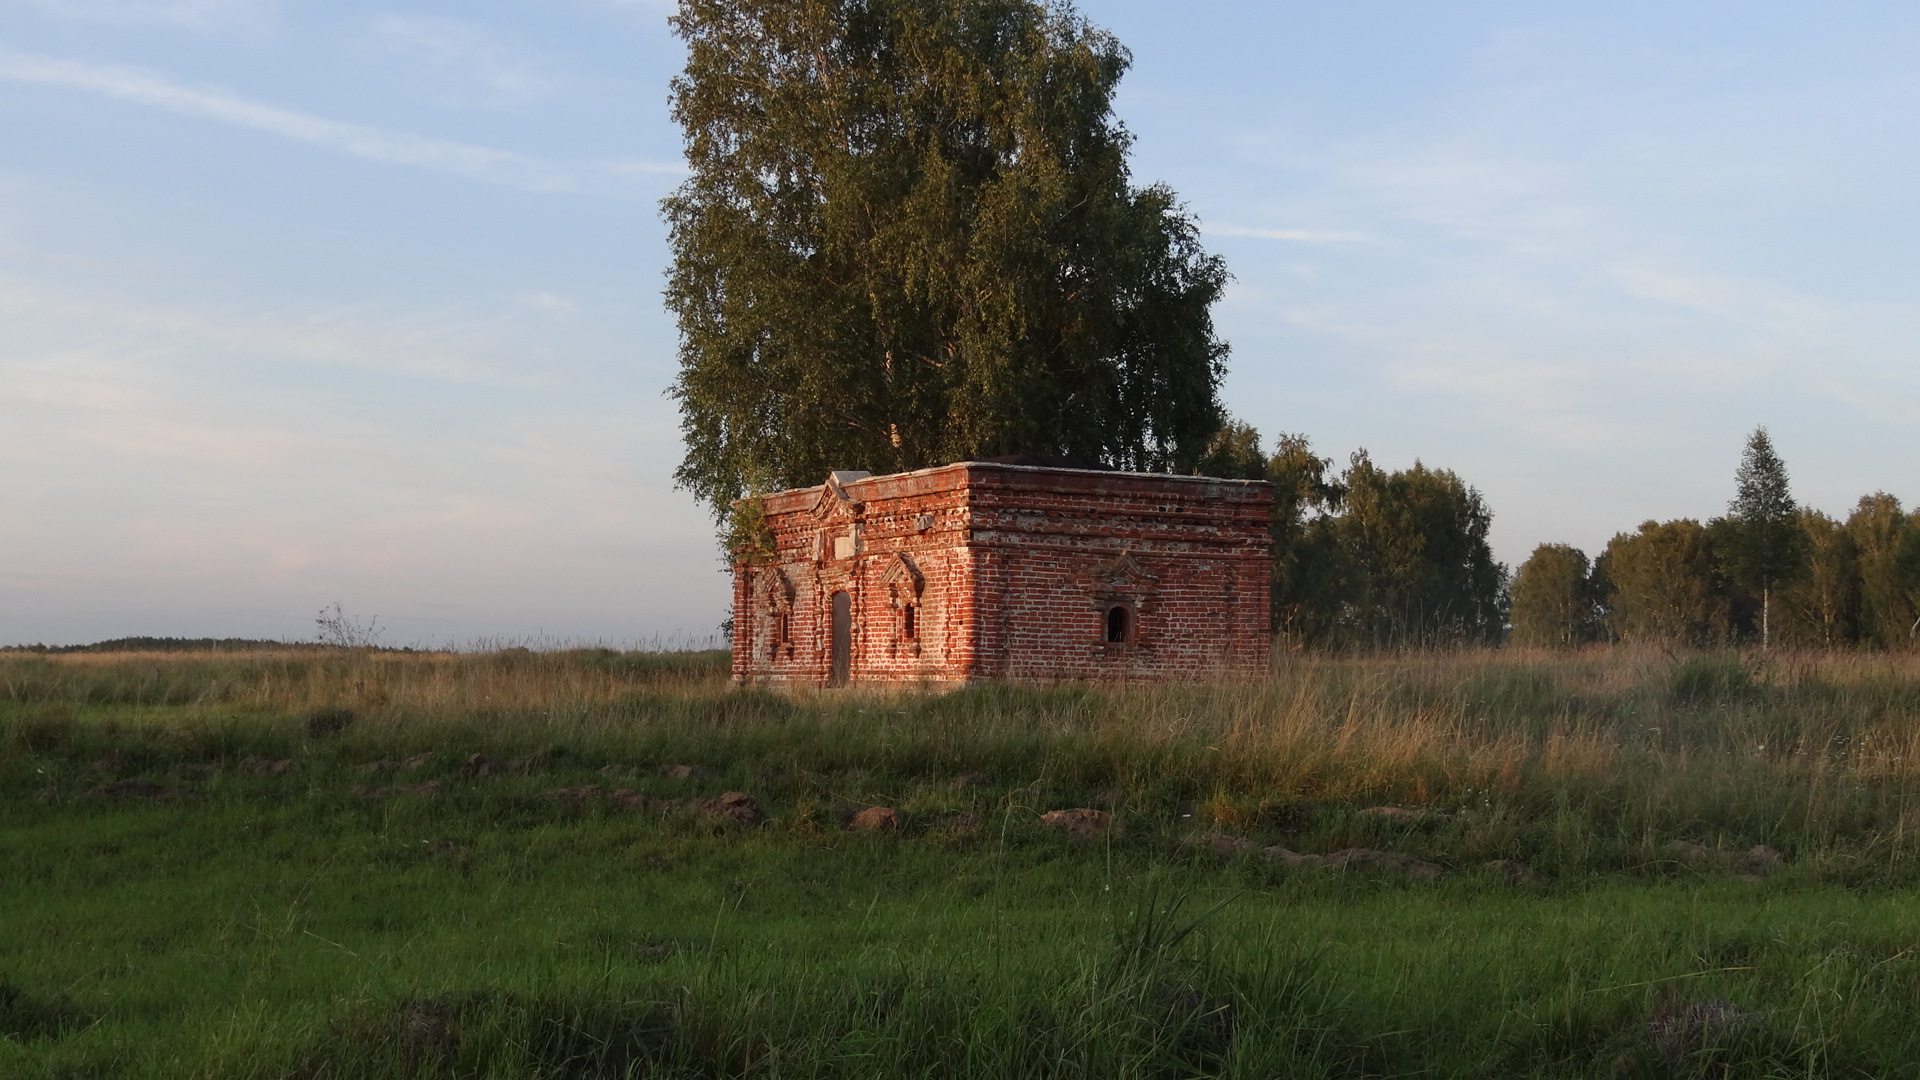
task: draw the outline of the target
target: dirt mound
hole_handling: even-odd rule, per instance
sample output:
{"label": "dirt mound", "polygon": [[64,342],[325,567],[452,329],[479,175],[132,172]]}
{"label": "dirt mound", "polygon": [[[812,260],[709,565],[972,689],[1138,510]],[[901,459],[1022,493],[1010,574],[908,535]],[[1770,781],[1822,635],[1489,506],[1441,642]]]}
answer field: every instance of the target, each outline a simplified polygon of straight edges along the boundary
{"label": "dirt mound", "polygon": [[1105,811],[1085,807],[1050,811],[1041,816],[1041,823],[1047,827],[1061,830],[1078,839],[1087,839],[1118,831],[1118,822],[1112,814]]}
{"label": "dirt mound", "polygon": [[709,816],[748,827],[757,826],[765,820],[765,816],[756,800],[745,792],[728,792],[704,805]]}
{"label": "dirt mound", "polygon": [[868,807],[853,815],[845,827],[850,831],[897,831],[901,826],[901,818],[897,811],[888,807]]}

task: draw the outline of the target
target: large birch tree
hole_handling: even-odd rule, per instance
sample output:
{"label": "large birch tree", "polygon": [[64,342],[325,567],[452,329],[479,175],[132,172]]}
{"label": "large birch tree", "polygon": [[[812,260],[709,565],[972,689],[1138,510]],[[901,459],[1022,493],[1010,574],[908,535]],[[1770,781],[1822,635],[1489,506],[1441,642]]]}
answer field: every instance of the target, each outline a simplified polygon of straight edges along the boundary
{"label": "large birch tree", "polygon": [[680,374],[674,385],[687,449],[676,479],[719,510],[753,486],[815,484],[828,469],[896,471],[1012,452],[1069,455],[1136,470],[1192,469],[1223,420],[1216,396],[1226,351],[1209,318],[1228,274],[1200,245],[1195,223],[1164,185],[1135,186],[1127,164],[1131,137],[1113,114],[1112,97],[1130,56],[1112,36],[1085,23],[1067,3],[1036,0],[682,0],[671,25],[689,49],[686,70],[672,85],[672,113],[684,130],[689,177],[662,205],[674,251],[666,296],[680,328]]}

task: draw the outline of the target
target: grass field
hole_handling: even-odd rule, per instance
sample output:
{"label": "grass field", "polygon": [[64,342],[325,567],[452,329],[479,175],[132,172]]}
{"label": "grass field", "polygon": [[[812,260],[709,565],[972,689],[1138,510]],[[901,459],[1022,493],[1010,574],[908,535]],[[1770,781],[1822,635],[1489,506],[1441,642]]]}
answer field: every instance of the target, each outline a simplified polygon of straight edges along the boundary
{"label": "grass field", "polygon": [[[849,693],[788,698],[727,690],[721,654],[320,652],[0,657],[0,1077],[1360,1077],[1912,1076],[1920,1057],[1920,657],[1846,654],[1681,654],[1603,650],[1290,659],[1264,681],[1177,687],[984,687],[946,695]],[[1043,812],[1083,807],[1112,812],[1113,828],[1050,829]],[[899,828],[856,833],[844,826],[868,807],[895,809]]]}

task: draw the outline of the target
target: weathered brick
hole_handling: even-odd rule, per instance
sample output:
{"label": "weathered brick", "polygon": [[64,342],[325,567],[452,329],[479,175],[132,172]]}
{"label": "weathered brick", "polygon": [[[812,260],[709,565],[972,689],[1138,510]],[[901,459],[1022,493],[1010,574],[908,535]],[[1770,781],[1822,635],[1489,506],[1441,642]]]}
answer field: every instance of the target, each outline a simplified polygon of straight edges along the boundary
{"label": "weathered brick", "polygon": [[[960,683],[988,679],[1051,680],[1188,678],[1262,670],[1267,666],[1271,487],[1263,482],[967,462],[909,473],[855,479],[839,473],[824,485],[763,496],[776,554],[769,562],[735,566],[733,678],[751,684],[815,686],[832,682],[832,596],[849,594],[849,681],[857,683]],[[1108,641],[1110,622],[1125,633],[1122,641]]]}

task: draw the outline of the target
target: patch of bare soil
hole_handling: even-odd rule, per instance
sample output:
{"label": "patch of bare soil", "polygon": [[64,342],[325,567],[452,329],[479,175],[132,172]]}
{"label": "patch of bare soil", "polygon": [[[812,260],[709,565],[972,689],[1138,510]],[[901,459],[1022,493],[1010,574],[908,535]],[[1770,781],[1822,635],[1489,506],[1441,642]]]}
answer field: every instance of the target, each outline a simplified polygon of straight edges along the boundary
{"label": "patch of bare soil", "polygon": [[1050,811],[1041,816],[1041,823],[1047,827],[1063,831],[1077,839],[1089,839],[1118,832],[1118,820],[1107,811],[1083,807]]}
{"label": "patch of bare soil", "polygon": [[859,832],[880,831],[898,831],[901,826],[901,816],[895,809],[887,807],[868,807],[853,815],[846,825],[847,830]]}
{"label": "patch of bare soil", "polygon": [[1750,879],[1764,878],[1780,868],[1784,863],[1783,853],[1765,845],[1756,845],[1745,851],[1733,851],[1677,840],[1669,845],[1668,849],[1679,862],[1694,869],[1735,873]]}
{"label": "patch of bare soil", "polygon": [[704,809],[710,817],[748,827],[756,826],[765,821],[765,815],[756,800],[746,793],[735,791],[725,793],[718,798],[705,804]]}
{"label": "patch of bare soil", "polygon": [[1366,808],[1357,812],[1357,817],[1409,825],[1430,825],[1443,824],[1455,820],[1458,814],[1426,808],[1418,808],[1390,805]]}

